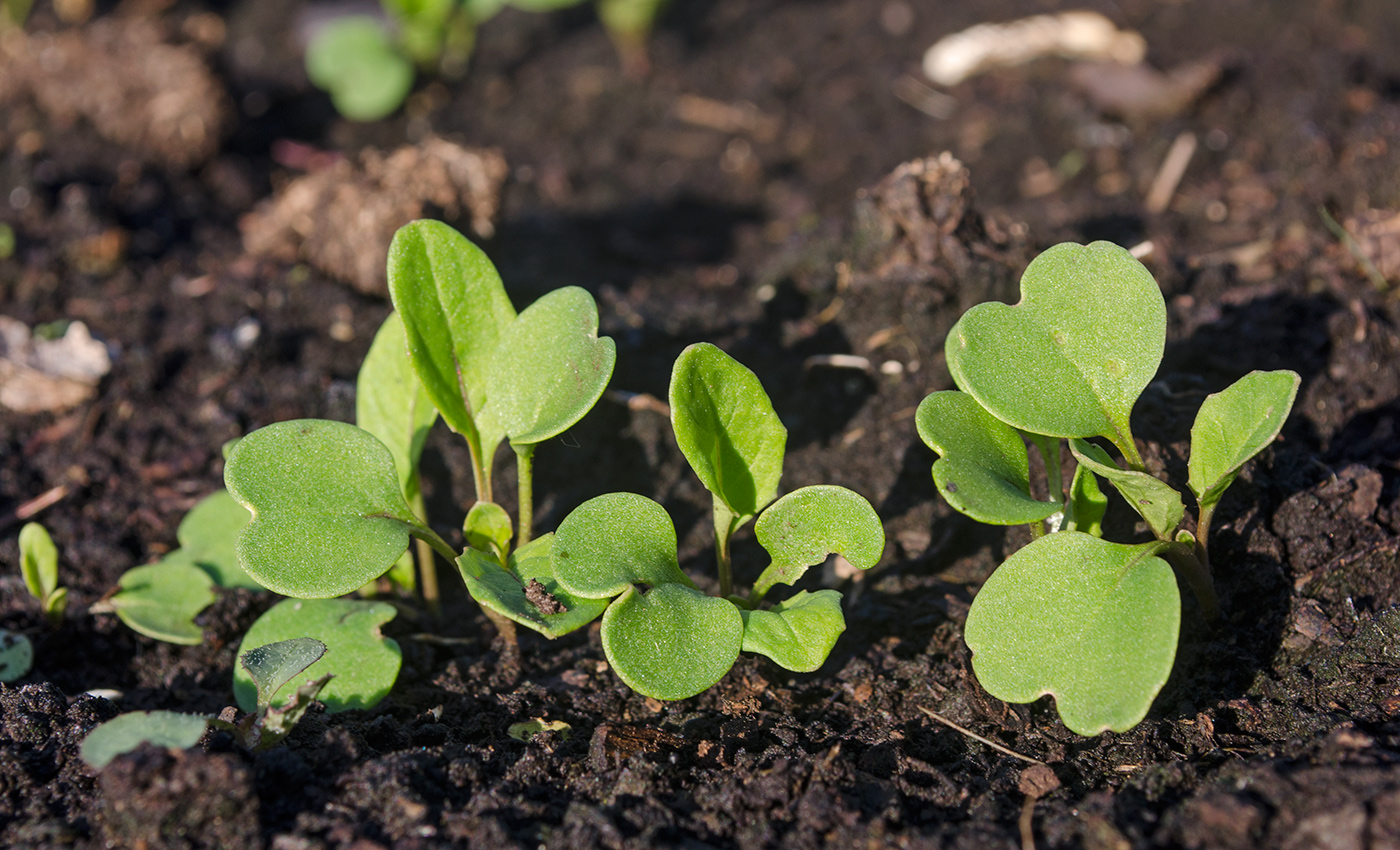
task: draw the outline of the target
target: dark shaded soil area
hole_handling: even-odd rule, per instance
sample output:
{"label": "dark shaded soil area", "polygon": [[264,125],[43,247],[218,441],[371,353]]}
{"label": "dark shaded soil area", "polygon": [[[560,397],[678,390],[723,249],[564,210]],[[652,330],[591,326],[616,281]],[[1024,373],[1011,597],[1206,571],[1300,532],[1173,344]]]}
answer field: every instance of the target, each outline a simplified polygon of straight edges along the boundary
{"label": "dark shaded soil area", "polygon": [[[1400,844],[1400,300],[1374,285],[1322,221],[1400,209],[1400,6],[1388,0],[1130,0],[1087,3],[1144,36],[1156,68],[1211,58],[1220,78],[1184,110],[1152,119],[1102,113],[1056,58],[965,81],[929,114],[901,99],[927,45],[967,26],[1062,8],[1033,0],[904,4],[896,0],[674,0],[652,44],[652,75],[630,80],[587,8],[544,17],[508,11],[485,27],[469,78],[421,84],[401,115],[372,126],[343,123],[305,82],[294,45],[300,4],[264,1],[125,3],[98,16],[155,15],[176,43],[195,44],[226,91],[236,119],[214,156],[189,169],[67,119],[26,93],[0,103],[0,220],[16,232],[17,251],[0,263],[0,312],[29,323],[79,318],[118,352],[93,401],[53,414],[0,413],[1,626],[32,636],[34,672],[0,691],[0,843],[10,847],[733,847],[1245,847],[1377,850]],[[292,176],[285,141],[349,155],[370,144],[387,149],[431,134],[500,150],[511,167],[489,252],[518,305],[568,283],[592,290],[619,351],[613,389],[664,397],[673,357],[691,341],[712,340],[760,374],[790,432],[784,488],[836,482],[869,496],[890,538],[883,563],[857,580],[826,576],[844,592],[848,628],[822,671],[799,676],[748,655],[709,693],[669,705],[631,693],[606,666],[596,627],[552,642],[524,635],[519,674],[501,668],[493,630],[444,564],[447,609],[440,623],[405,611],[388,629],[404,649],[404,668],[391,697],[372,711],[309,715],[282,748],[251,757],[217,734],[183,754],[143,748],[95,774],[76,755],[86,731],[120,711],[155,708],[216,713],[230,704],[234,650],[271,595],[229,591],[204,615],[205,645],[185,648],[139,638],[111,615],[88,612],[125,570],[171,549],[180,516],[222,481],[221,443],[275,420],[303,417],[353,418],[354,375],[388,304],[313,271],[244,255],[237,220]],[[1252,369],[1295,369],[1304,379],[1292,419],[1221,503],[1212,542],[1225,624],[1212,630],[1188,602],[1174,676],[1136,730],[1086,739],[1064,729],[1049,701],[1007,706],[977,687],[960,627],[979,582],[1026,537],[974,525],[937,500],[912,413],[927,392],[949,388],[942,335],[970,304],[1012,298],[1024,263],[1050,243],[1103,238],[1155,247],[1146,261],[1166,293],[1170,324],[1165,364],[1134,413],[1148,464],[1184,482],[1187,432],[1200,400]],[[584,499],[616,489],[661,500],[678,523],[684,568],[709,584],[709,498],[684,464],[662,414],[606,399],[577,427],[538,453],[537,524],[547,530]],[[17,575],[14,509],[57,485],[68,495],[39,516],[58,543],[71,614],[50,630]],[[428,503],[448,539],[471,497],[466,452],[440,427],[426,453]],[[1189,131],[1200,143],[1169,205],[1151,212],[1143,200],[1173,140]],[[957,158],[907,212],[891,171],[946,150]],[[1026,764],[932,720],[924,708],[1050,767],[1056,781],[1037,786]],[[566,721],[572,729],[516,742],[506,727],[531,717]],[[747,532],[735,545],[738,583],[755,578],[762,554]],[[867,357],[871,370],[831,367],[831,353]],[[30,30],[59,28],[42,2]]]}

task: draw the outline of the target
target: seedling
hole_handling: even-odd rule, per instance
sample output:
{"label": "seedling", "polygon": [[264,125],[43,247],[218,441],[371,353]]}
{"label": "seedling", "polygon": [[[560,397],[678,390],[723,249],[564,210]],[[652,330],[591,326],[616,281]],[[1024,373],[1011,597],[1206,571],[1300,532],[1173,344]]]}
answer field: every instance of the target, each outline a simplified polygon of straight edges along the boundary
{"label": "seedling", "polygon": [[[233,734],[240,745],[251,751],[265,750],[281,742],[292,730],[322,689],[331,679],[330,673],[309,680],[304,672],[327,652],[326,644],[310,638],[295,638],[242,653],[239,666],[256,684],[256,701],[246,716],[234,724],[205,715],[194,715],[165,711],[141,711],[125,713],[94,728],[80,744],[80,756],[94,769],[100,770],[115,758],[144,744],[182,749],[195,746],[210,725]],[[282,700],[281,707],[274,707],[274,698],[297,676],[308,679]]]}
{"label": "seedling", "polygon": [[[407,96],[414,82],[415,67],[460,77],[471,54],[479,27],[506,6],[539,13],[577,5],[585,0],[381,0],[386,20],[367,15],[350,15],[333,20],[314,36],[306,52],[306,69],[311,82],[329,93],[338,112],[356,121],[375,121],[392,114]],[[598,13],[612,37],[625,67],[631,70],[645,69],[645,41],[664,0],[598,0]]]}
{"label": "seedling", "polygon": [[[673,425],[681,451],[713,497],[719,596],[706,595],[679,567],[675,529],[663,507],[648,498],[630,493],[611,493],[586,501],[562,522],[550,546],[549,571],[540,579],[552,597],[566,596],[570,605],[606,606],[600,633],[607,659],[623,681],[642,695],[671,700],[690,697],[712,686],[732,667],[741,649],[762,654],[789,670],[808,672],[821,666],[845,626],[838,591],[803,591],[765,610],[760,604],[775,584],[794,584],[807,569],[838,553],[863,570],[875,565],[885,542],[880,520],[866,499],[847,489],[833,486],[804,487],[775,501],[787,435],[756,375],[712,345],[702,343],[688,347],[676,361],[669,390]],[[733,595],[730,547],[733,534],[757,515],[756,537],[772,559],[747,596]],[[538,603],[521,594],[497,610],[523,624],[539,616]],[[467,579],[486,569],[468,553],[460,562]]]}
{"label": "seedling", "polygon": [[[1029,524],[1034,539],[995,570],[974,599],[964,630],[975,673],[988,692],[1010,702],[1029,702],[1050,693],[1067,728],[1084,735],[1127,730],[1141,721],[1172,670],[1182,609],[1173,566],[1190,585],[1208,619],[1219,618],[1207,551],[1212,516],[1223,494],[1245,463],[1276,439],[1291,408],[1301,379],[1292,371],[1254,372],[1204,401],[1192,428],[1188,485],[1198,504],[1195,533],[1181,527],[1187,511],[1179,492],[1146,471],[1129,426],[1134,403],[1158,370],[1165,342],[1166,306],[1152,275],[1125,250],[1104,241],[1084,246],[1065,243],[1043,252],[1025,270],[1018,304],[986,303],[972,308],[956,323],[945,341],[948,367],[960,391],[936,392],[924,399],[915,417],[921,438],[941,457],[932,467],[937,489],[954,509],[986,524]],[[1101,539],[1105,500],[1097,480],[1107,480],[1142,517],[1155,540],[1130,546]],[[1046,467],[1046,499],[1032,494],[1026,440],[1035,445]],[[1062,438],[1077,462],[1067,492],[1061,474]],[[1105,439],[1122,454],[1121,464],[1090,439]]]}
{"label": "seedling", "polygon": [[[584,289],[569,287],[548,293],[517,316],[494,267],[481,250],[445,224],[419,220],[400,229],[391,246],[388,265],[389,289],[396,309],[376,338],[359,378],[358,426],[324,420],[300,420],[272,424],[245,437],[228,454],[225,479],[233,496],[253,514],[237,545],[239,561],[254,580],[279,593],[303,599],[325,599],[354,591],[400,564],[412,537],[454,563],[460,555],[434,531],[423,516],[416,471],[424,437],[438,415],[465,440],[472,461],[477,500],[463,523],[467,542],[485,553],[483,573],[468,585],[506,635],[514,635],[512,622],[495,614],[500,596],[524,595],[541,552],[547,553],[552,537],[533,541],[532,464],[536,446],[573,426],[600,398],[616,363],[613,340],[598,337],[597,305]],[[519,512],[514,528],[505,510],[494,502],[490,470],[500,444],[508,439],[517,459]],[[589,620],[561,611],[525,624],[553,637],[583,625]],[[437,603],[429,556],[420,557],[422,591],[430,607]]]}
{"label": "seedling", "polygon": [[58,553],[50,535],[40,523],[31,522],[22,527],[19,537],[21,571],[27,590],[40,602],[44,615],[51,625],[56,627],[61,624],[67,607],[68,597],[67,589],[59,586],[57,573]]}

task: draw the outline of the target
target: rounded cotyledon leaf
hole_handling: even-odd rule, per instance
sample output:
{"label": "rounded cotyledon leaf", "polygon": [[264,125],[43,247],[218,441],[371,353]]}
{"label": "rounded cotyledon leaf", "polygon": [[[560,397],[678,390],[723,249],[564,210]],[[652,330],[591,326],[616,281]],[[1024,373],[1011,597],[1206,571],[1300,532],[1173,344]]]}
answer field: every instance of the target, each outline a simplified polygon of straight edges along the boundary
{"label": "rounded cotyledon leaf", "polygon": [[459,569],[471,595],[482,606],[553,639],[587,625],[603,613],[608,605],[608,599],[589,599],[573,595],[560,586],[554,575],[552,553],[554,534],[547,534],[531,541],[509,555],[509,570],[503,568],[493,556],[476,549],[467,549],[458,559]]}
{"label": "rounded cotyledon leaf", "polygon": [[383,23],[368,15],[348,15],[331,21],[307,44],[306,67],[308,77],[320,88],[330,93],[337,110],[346,117],[356,121],[375,121],[387,116],[397,109],[411,89],[414,77],[413,65],[396,51]]}
{"label": "rounded cotyledon leaf", "polygon": [[261,707],[270,705],[277,692],[288,682],[323,657],[327,649],[324,643],[314,638],[298,637],[253,648],[240,656],[239,663],[255,683],[257,704]]}
{"label": "rounded cotyledon leaf", "polygon": [[1233,481],[1242,466],[1277,437],[1293,405],[1301,378],[1291,370],[1252,372],[1220,392],[1208,396],[1199,410],[1191,431],[1191,445],[1188,466],[1188,483],[1201,506],[1215,504]]}
{"label": "rounded cotyledon leaf", "polygon": [[502,332],[487,377],[488,410],[515,445],[536,444],[564,432],[586,414],[600,398],[612,374],[616,358],[614,340],[598,337],[598,311],[593,297],[583,288],[570,286],[551,291],[518,315],[515,321]]}
{"label": "rounded cotyledon leaf", "polygon": [[755,526],[755,536],[773,560],[755,583],[755,599],[761,598],[775,583],[793,584],[812,566],[823,563],[830,554],[839,554],[858,569],[868,569],[878,563],[884,548],[884,532],[879,516],[865,498],[847,488],[831,485],[815,485],[801,488],[778,499],[761,514]]}
{"label": "rounded cotyledon leaf", "polygon": [[1169,485],[1145,472],[1121,469],[1101,447],[1080,439],[1071,439],[1069,443],[1071,451],[1080,464],[1109,481],[1132,507],[1142,516],[1160,539],[1169,539],[1183,518],[1185,509],[1180,493]]}
{"label": "rounded cotyledon leaf", "polygon": [[40,600],[53,593],[57,586],[58,551],[47,529],[37,522],[30,522],[22,527],[18,539],[21,572],[23,580],[31,595]]}
{"label": "rounded cotyledon leaf", "polygon": [[245,572],[237,560],[237,538],[252,515],[225,490],[221,489],[204,498],[191,509],[180,522],[177,532],[182,560],[194,564],[207,572],[220,587],[263,588]]}
{"label": "rounded cotyledon leaf", "polygon": [[663,506],[648,498],[633,493],[610,493],[588,500],[569,514],[556,530],[552,547],[552,571],[560,587],[574,596],[591,599],[608,599],[623,593],[635,584],[652,585],[671,583],[694,586],[678,565],[676,532]]}
{"label": "rounded cotyledon leaf", "polygon": [[25,635],[5,629],[0,629],[0,682],[6,683],[16,681],[29,673],[33,665],[34,653],[32,642]]}
{"label": "rounded cotyledon leaf", "polygon": [[1030,490],[1028,453],[1020,434],[1013,428],[990,414],[969,394],[955,390],[931,393],[919,405],[916,415],[917,430],[923,442],[940,455],[931,470],[939,492],[952,508],[980,522],[1001,525],[1026,524],[1043,520],[1062,508],[1059,502],[1036,500]]}
{"label": "rounded cotyledon leaf", "polygon": [[1177,647],[1181,609],[1180,598],[1172,568],[1155,554],[1164,544],[1121,545],[1079,532],[1065,531],[1041,537],[1012,555],[992,575],[975,596],[965,624],[964,638],[973,652],[972,665],[979,682],[992,695],[1009,702],[1026,703],[1050,693],[1066,726],[1081,735],[1094,735],[1106,730],[1125,731],[1139,723],[1170,674]]}
{"label": "rounded cotyledon leaf", "polygon": [[407,549],[410,529],[425,528],[405,501],[390,451],[368,432],[345,423],[323,420],[296,420],[269,425],[246,436],[230,454],[224,475],[230,493],[254,515],[240,535],[237,548],[241,566],[260,584],[278,593],[301,598],[329,598],[354,591],[387,571]]}
{"label": "rounded cotyledon leaf", "polygon": [[604,650],[611,667],[628,686],[642,695],[665,700],[684,699],[704,691],[722,678],[736,661],[743,641],[744,623],[738,607],[731,602],[679,584],[659,584],[643,594],[631,586],[609,606],[602,619],[601,634]]}
{"label": "rounded cotyledon leaf", "polygon": [[1164,350],[1166,319],[1164,298],[1151,274],[1127,251],[1106,241],[1084,246],[1066,242],[1044,251],[1029,264],[1021,281],[1021,301],[1014,305],[992,302],[975,305],[964,314],[947,336],[945,347],[949,369],[958,387],[972,395],[994,417],[1016,428],[1038,434],[1061,437],[1104,436],[1121,446],[1130,439],[1129,416],[1135,401],[1157,371]]}
{"label": "rounded cotyledon leaf", "polygon": [[767,610],[741,611],[744,623],[742,650],[765,655],[784,668],[797,672],[811,672],[817,670],[826,660],[836,641],[846,627],[840,605],[841,594],[835,590],[824,589],[814,592],[802,591]]}
{"label": "rounded cotyledon leaf", "polygon": [[202,715],[193,715],[167,711],[137,711],[122,714],[97,726],[85,737],[80,746],[79,754],[90,767],[100,770],[118,756],[133,750],[142,744],[148,744],[175,749],[186,749],[194,746],[199,742],[208,726],[209,718]]}
{"label": "rounded cotyledon leaf", "polygon": [[216,599],[213,581],[204,570],[195,565],[171,560],[133,568],[119,578],[119,592],[110,599],[110,604],[122,621],[133,630],[148,637],[176,644],[197,645],[203,642],[203,631],[193,619]]}
{"label": "rounded cotyledon leaf", "polygon": [[[385,697],[393,687],[401,665],[401,651],[396,641],[381,635],[381,626],[395,617],[396,609],[388,603],[346,599],[286,599],[265,612],[246,633],[238,652],[239,657],[259,647],[296,638],[315,638],[326,646],[324,654],[316,664],[285,681],[272,702],[275,707],[285,704],[303,684],[329,674],[333,676],[317,696],[331,713],[372,707]],[[244,666],[240,665],[234,670],[234,690],[236,701],[242,710],[252,712],[258,708],[258,687]]]}
{"label": "rounded cotyledon leaf", "polygon": [[776,496],[786,445],[786,432],[756,374],[710,343],[699,343],[687,347],[675,361],[669,391],[673,428],[680,449],[704,485],[741,522],[755,515]]}

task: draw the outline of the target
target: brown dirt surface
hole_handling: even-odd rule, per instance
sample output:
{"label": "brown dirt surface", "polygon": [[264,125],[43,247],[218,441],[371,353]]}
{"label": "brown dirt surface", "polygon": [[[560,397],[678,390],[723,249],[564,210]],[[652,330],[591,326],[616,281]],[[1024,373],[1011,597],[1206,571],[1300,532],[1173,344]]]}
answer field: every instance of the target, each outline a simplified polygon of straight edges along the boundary
{"label": "brown dirt surface", "polygon": [[[80,319],[117,354],[94,399],[62,413],[0,413],[0,563],[16,564],[17,509],[60,486],[65,497],[39,514],[59,546],[70,615],[50,629],[13,568],[0,575],[0,624],[35,641],[35,670],[0,689],[0,844],[17,848],[67,846],[336,848],[521,847],[1386,848],[1400,846],[1400,304],[1356,259],[1392,271],[1390,217],[1400,206],[1400,69],[1392,44],[1400,7],[1389,0],[1130,0],[1086,3],[1147,40],[1149,65],[1163,74],[1211,61],[1219,77],[1164,113],[1104,113],[1060,58],[989,72],[939,92],[919,80],[922,50],[965,26],[1074,7],[1040,0],[690,0],[672,3],[651,43],[651,75],[627,76],[587,6],[549,16],[508,11],[485,26],[467,78],[421,81],[401,114],[372,126],[341,122],[300,74],[294,37],[300,2],[120,4],[168,32],[227,30],[210,68],[236,108],[196,169],[135,136],[111,136],[29,91],[0,110],[0,222],[15,230],[17,251],[0,259],[0,312],[27,324]],[[386,630],[405,650],[399,684],[378,708],[332,715],[313,709],[281,747],[252,756],[216,732],[189,753],[138,750],[95,775],[76,756],[83,735],[119,711],[154,708],[216,714],[229,705],[237,641],[273,600],[266,593],[228,591],[201,617],[206,643],[186,648],[143,639],[92,607],[125,570],[169,551],[182,514],[222,482],[221,444],[270,422],[299,417],[353,418],[354,375],[388,304],[309,267],[245,254],[238,220],[314,163],[428,140],[501,150],[509,169],[487,250],[519,306],[563,284],[588,287],[619,350],[612,389],[664,399],[672,360],[687,343],[711,340],[758,372],[790,432],[784,488],[827,482],[856,488],[877,506],[890,542],[881,565],[855,577],[815,568],[798,588],[839,587],[849,628],[820,672],[796,675],[748,655],[710,692],[667,704],[631,693],[605,665],[596,627],[552,642],[524,634],[517,669],[502,672],[493,630],[446,568],[441,622],[408,608]],[[1064,239],[1153,243],[1146,260],[1168,299],[1169,335],[1163,367],[1136,407],[1134,424],[1151,468],[1184,482],[1189,426],[1202,399],[1252,369],[1295,369],[1304,383],[1282,437],[1243,472],[1218,509],[1211,546],[1225,622],[1213,630],[1188,600],[1174,674],[1138,728],[1088,739],[1065,730],[1049,700],[1008,706],[977,686],[960,628],[979,583],[1028,536],[970,523],[937,499],[912,414],[926,393],[953,387],[942,357],[944,333],[971,303],[1016,297],[1015,281],[1034,252]],[[709,504],[655,408],[607,400],[536,457],[537,526],[545,532],[589,496],[627,489],[662,501],[677,523],[683,568],[710,590]],[[465,449],[440,428],[425,453],[425,495],[438,532],[456,543],[471,484]],[[1160,210],[1145,201],[1174,142],[1194,139],[1193,155]],[[25,38],[62,41],[113,23],[106,4],[86,30],[65,31],[41,1]],[[758,576],[762,552],[747,532],[734,543],[738,585]],[[1049,775],[934,720],[923,708],[1046,766]],[[508,727],[537,717],[570,725],[518,742]],[[1117,540],[1140,534],[1118,504],[1108,519]],[[1337,241],[1318,210],[1354,228],[1355,250]],[[512,468],[498,463],[498,491],[514,492]]]}

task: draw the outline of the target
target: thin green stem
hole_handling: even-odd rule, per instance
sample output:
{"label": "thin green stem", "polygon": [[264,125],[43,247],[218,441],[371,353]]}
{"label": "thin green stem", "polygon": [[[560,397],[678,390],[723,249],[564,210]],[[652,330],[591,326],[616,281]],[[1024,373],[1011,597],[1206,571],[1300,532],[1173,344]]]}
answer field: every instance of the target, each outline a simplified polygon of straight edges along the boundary
{"label": "thin green stem", "polygon": [[732,592],[732,570],[730,550],[730,539],[734,530],[734,514],[717,498],[714,503],[714,524],[715,528],[717,568],[721,598],[727,598]]}
{"label": "thin green stem", "polygon": [[770,564],[759,577],[755,583],[748,598],[750,607],[756,609],[768,591],[780,581],[782,572],[776,564]]}
{"label": "thin green stem", "polygon": [[480,441],[479,432],[464,436],[468,445],[472,463],[474,484],[478,501],[494,501],[490,476],[490,468],[491,458],[484,458]]}
{"label": "thin green stem", "polygon": [[1199,505],[1196,539],[1196,545],[1197,555],[1208,577],[1212,577],[1212,570],[1208,555],[1208,538],[1213,519],[1216,503]]}
{"label": "thin green stem", "polygon": [[1183,543],[1166,543],[1160,551],[1181,574],[1191,588],[1207,621],[1213,624],[1221,620],[1221,612],[1208,567],[1200,561],[1194,547]]}
{"label": "thin green stem", "polygon": [[[440,612],[440,597],[435,564],[433,558],[433,548],[430,542],[421,537],[415,537],[415,545],[419,576],[419,589],[424,602],[429,611],[435,616]],[[415,487],[411,505],[416,515],[426,519],[425,503],[421,492]]]}
{"label": "thin green stem", "polygon": [[1108,437],[1120,451],[1131,469],[1142,472],[1146,471],[1145,464],[1140,454],[1136,448],[1135,441],[1130,430],[1125,423],[1116,440],[1112,436]]}
{"label": "thin green stem", "polygon": [[518,495],[518,515],[516,549],[522,547],[532,539],[533,526],[533,456],[536,444],[518,445],[512,444],[517,460]]}
{"label": "thin green stem", "polygon": [[413,536],[426,542],[435,551],[451,563],[455,563],[458,553],[438,535],[425,525],[410,526],[410,531]]}

